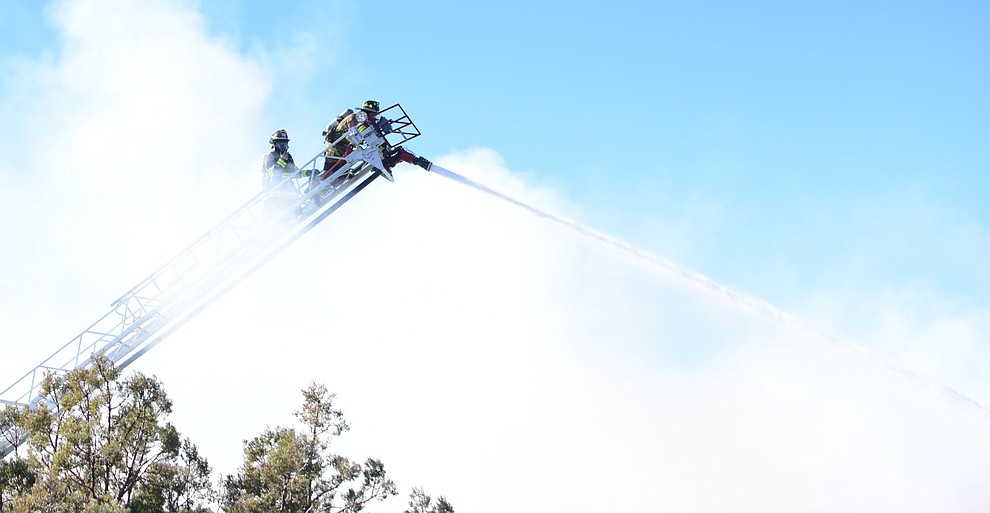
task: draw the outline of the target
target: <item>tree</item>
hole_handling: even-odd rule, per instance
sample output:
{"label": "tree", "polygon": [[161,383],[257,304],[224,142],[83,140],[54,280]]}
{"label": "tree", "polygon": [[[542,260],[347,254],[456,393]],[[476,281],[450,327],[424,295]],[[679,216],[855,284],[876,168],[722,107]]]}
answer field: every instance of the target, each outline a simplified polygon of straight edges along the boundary
{"label": "tree", "polygon": [[119,369],[104,355],[94,355],[90,366],[61,375],[49,374],[41,383],[38,406],[14,414],[16,424],[27,431],[28,459],[15,457],[12,464],[25,464],[35,480],[16,499],[13,510],[70,511],[122,511],[133,505],[132,511],[162,512],[197,511],[202,496],[209,494],[209,468],[187,439],[183,444],[175,427],[166,421],[173,405],[159,380],[139,373],[123,378]]}
{"label": "tree", "polygon": [[302,425],[302,429],[280,427],[268,430],[244,444],[244,463],[237,475],[227,476],[224,483],[223,504],[227,511],[240,513],[259,512],[321,512],[352,513],[360,511],[373,501],[380,501],[397,494],[395,484],[387,477],[383,463],[371,458],[360,464],[330,452],[332,440],[350,428],[340,411],[333,407],[334,394],[330,394],[323,385],[313,383],[303,391],[304,401],[301,409],[294,414]]}
{"label": "tree", "polygon": [[454,513],[454,509],[446,499],[442,496],[438,499],[436,504],[434,504],[431,497],[421,488],[413,488],[410,497],[409,504],[410,508],[403,513]]}
{"label": "tree", "polygon": [[25,461],[16,459],[10,461],[4,460],[0,462],[0,513],[7,513],[13,511],[13,507],[15,500],[22,496],[34,485],[35,479],[35,475],[30,469]]}
{"label": "tree", "polygon": [[208,462],[199,455],[196,447],[188,440],[184,439],[177,459],[157,462],[149,467],[144,482],[135,498],[129,504],[129,513],[155,513],[159,512],[180,513],[200,513],[210,511],[204,506],[215,499],[210,481],[212,472]]}
{"label": "tree", "polygon": [[[271,512],[358,513],[370,504],[398,494],[380,459],[367,459],[362,464],[332,452],[332,441],[350,428],[325,386],[313,384],[303,390],[303,405],[295,414],[299,428],[272,428],[244,443],[244,463],[236,475],[225,476],[220,495],[213,494],[210,466],[188,439],[180,441],[179,433],[167,420],[172,404],[159,380],[137,373],[125,378],[106,357],[95,355],[89,368],[46,377],[41,384],[38,404],[32,408],[6,408],[0,412],[0,427],[19,441],[26,437],[26,451],[17,449],[12,458],[0,462],[0,513],[44,512],[101,513],[206,513],[212,501],[233,513]],[[422,489],[413,489],[407,513],[453,513],[453,508],[442,496],[436,504]]]}
{"label": "tree", "polygon": [[30,468],[25,460],[18,458],[17,445],[25,433],[23,429],[17,429],[24,409],[7,406],[0,413],[0,431],[6,436],[11,436],[4,441],[14,446],[13,458],[9,460],[0,460],[0,513],[7,513],[13,511],[14,501],[25,494],[33,485],[35,481],[35,474]]}

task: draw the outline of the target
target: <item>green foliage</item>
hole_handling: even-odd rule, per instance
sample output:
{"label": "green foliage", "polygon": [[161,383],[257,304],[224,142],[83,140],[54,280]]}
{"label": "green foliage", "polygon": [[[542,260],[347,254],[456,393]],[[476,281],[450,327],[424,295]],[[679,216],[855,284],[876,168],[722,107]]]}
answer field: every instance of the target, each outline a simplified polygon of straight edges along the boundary
{"label": "green foliage", "polygon": [[[312,512],[317,513],[359,513],[370,505],[398,494],[380,459],[355,461],[331,451],[334,440],[351,428],[334,404],[335,397],[323,385],[313,384],[303,390],[303,405],[295,414],[299,427],[268,429],[244,444],[244,463],[236,475],[225,476],[218,495],[212,490],[210,466],[188,439],[182,440],[177,430],[166,420],[173,406],[158,379],[137,373],[125,378],[109,359],[97,354],[88,368],[46,377],[41,385],[40,402],[33,409],[9,407],[0,412],[2,432],[26,439],[26,451],[15,450],[12,458],[0,462],[0,513],[207,513],[209,504],[218,503],[230,513]],[[435,502],[421,489],[414,489],[406,513],[454,513],[444,497]]]}
{"label": "green foliage", "polygon": [[334,395],[329,393],[323,385],[313,384],[303,390],[303,407],[294,414],[302,425],[300,429],[282,427],[268,430],[244,444],[244,463],[237,475],[227,476],[223,486],[223,504],[228,511],[240,513],[259,512],[334,512],[350,513],[361,511],[371,502],[380,501],[397,494],[395,485],[387,476],[383,465],[379,460],[369,459],[363,464],[353,462],[345,457],[330,452],[333,438],[339,436],[349,428],[340,411],[333,407]]}
{"label": "green foliage", "polygon": [[155,462],[148,468],[143,485],[128,505],[130,513],[146,513],[169,512],[198,513],[210,511],[204,505],[213,501],[214,497],[210,481],[211,469],[207,461],[199,456],[197,448],[186,438],[182,444],[178,457],[173,460]]}
{"label": "green foliage", "polygon": [[181,443],[179,433],[166,419],[171,412],[172,404],[158,379],[137,373],[125,378],[109,359],[102,355],[95,355],[89,367],[61,375],[49,374],[42,382],[39,395],[41,400],[35,408],[5,414],[0,421],[11,421],[27,432],[28,458],[16,455],[10,464],[17,465],[21,484],[29,473],[33,482],[20,488],[0,482],[3,490],[14,490],[15,496],[10,511],[46,511],[99,512],[148,511],[165,512],[194,511],[209,493],[209,468],[189,442]]}
{"label": "green foliage", "polygon": [[435,504],[430,496],[421,488],[414,488],[410,494],[409,507],[404,513],[454,513],[454,509],[444,497],[440,497]]}
{"label": "green foliage", "polygon": [[20,427],[22,423],[22,417],[27,408],[20,407],[7,406],[2,410],[0,410],[0,441],[6,442],[14,447],[14,454],[16,457],[19,443],[26,437],[26,431]]}
{"label": "green foliage", "polygon": [[22,460],[15,459],[10,461],[5,460],[0,462],[0,513],[7,513],[13,511],[14,501],[25,494],[34,485],[35,479],[35,475],[30,469],[27,463]]}
{"label": "green foliage", "polygon": [[24,459],[18,459],[17,443],[22,435],[27,433],[22,429],[14,429],[19,426],[25,409],[6,406],[0,413],[0,432],[11,437],[4,440],[15,447],[14,456],[11,460],[0,460],[0,513],[7,513],[12,511],[15,500],[24,495],[33,485],[35,481],[35,474]]}

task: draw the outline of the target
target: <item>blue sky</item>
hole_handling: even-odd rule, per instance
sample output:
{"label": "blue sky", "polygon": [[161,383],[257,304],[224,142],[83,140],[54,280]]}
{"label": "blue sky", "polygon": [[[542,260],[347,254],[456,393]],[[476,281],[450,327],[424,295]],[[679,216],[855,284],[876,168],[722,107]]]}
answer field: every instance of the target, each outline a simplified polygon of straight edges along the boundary
{"label": "blue sky", "polygon": [[[820,290],[923,291],[973,305],[987,305],[990,286],[987,189],[990,71],[987,67],[989,6],[981,2],[840,2],[795,4],[788,2],[620,2],[615,4],[499,2],[472,5],[449,2],[299,2],[275,8],[264,2],[219,1],[199,5],[208,31],[248,55],[263,53],[276,82],[265,115],[273,126],[291,125],[300,143],[320,130],[327,117],[366,97],[403,102],[425,134],[413,148],[428,156],[474,145],[497,148],[511,168],[529,172],[533,181],[559,189],[579,204],[586,223],[670,257],[726,283],[786,305]],[[12,3],[7,10],[16,22],[3,36],[3,58],[57,56],[58,39],[36,4]],[[292,61],[292,50],[304,40],[315,49],[310,60]]]}
{"label": "blue sky", "polygon": [[[1,376],[13,380],[103,313],[105,305],[240,205],[258,189],[257,162],[275,128],[287,128],[296,158],[318,153],[326,121],[368,98],[401,103],[424,133],[409,148],[476,179],[622,240],[772,305],[910,372],[990,405],[990,209],[987,205],[990,135],[990,4],[975,2],[706,2],[578,3],[300,2],[274,7],[270,2],[64,0],[50,3],[4,2],[0,40],[0,152],[11,157],[0,163],[0,323],[9,333]],[[577,482],[566,450],[551,443],[549,452],[518,426],[504,432],[487,425],[485,401],[530,414],[539,434],[578,443],[595,437],[596,463],[639,469],[644,480],[703,475],[654,503],[734,512],[782,495],[781,481],[792,488],[792,504],[890,506],[865,489],[845,500],[816,489],[813,482],[856,488],[842,476],[858,464],[861,483],[887,475],[896,491],[932,486],[927,502],[904,492],[901,510],[965,499],[975,512],[988,503],[983,488],[960,490],[938,480],[986,475],[985,421],[872,371],[850,351],[828,352],[816,335],[741,314],[740,306],[648,269],[432,175],[404,170],[390,189],[376,184],[264,271],[141,360],[141,370],[160,374],[182,408],[177,419],[228,473],[239,447],[224,447],[225,438],[253,437],[308,379],[325,379],[346,403],[369,446],[394,445],[382,458],[468,505],[484,504],[489,490],[441,468],[423,467],[416,436],[386,431],[414,413],[413,400],[451,424],[422,446],[468,465],[474,447],[466,432],[497,438]],[[371,264],[374,272],[314,277],[307,266],[321,261]],[[697,466],[694,449],[714,446],[725,452],[720,474]],[[245,382],[238,373],[257,367],[259,354],[275,362],[270,381]],[[345,357],[382,367],[382,383],[362,387],[361,367],[341,363]],[[200,421],[214,414],[237,420],[236,430],[214,433]],[[328,336],[277,320],[299,316],[333,327]],[[572,412],[608,411],[596,424],[615,427],[606,437]],[[674,462],[662,468],[635,458],[636,447]],[[355,305],[380,304],[393,309],[386,323]],[[735,491],[720,498],[705,492],[704,478]],[[224,376],[206,393],[187,377]],[[815,467],[806,481],[790,482],[791,466]],[[244,416],[244,402],[271,405],[264,416]],[[948,456],[915,454],[934,439]],[[490,468],[512,469],[511,463],[485,452]],[[565,498],[571,489],[564,478],[547,486]],[[748,451],[785,442],[763,460]],[[329,290],[343,313],[323,311]],[[458,378],[455,392],[439,377],[450,371]],[[870,416],[904,404],[888,421]],[[830,454],[863,453],[862,459],[837,461]],[[284,353],[264,345],[278,337]],[[622,436],[641,445],[619,447]]]}
{"label": "blue sky", "polygon": [[[234,20],[208,21],[219,34],[234,34],[239,45],[277,47],[277,35],[292,27],[307,27],[345,70],[348,62],[378,62],[342,74],[317,62],[288,65],[288,73],[305,77],[305,87],[285,92],[302,119],[323,84],[333,84],[336,98],[377,97],[405,104],[426,134],[415,148],[428,155],[471,146],[497,147],[511,168],[532,172],[534,181],[556,187],[580,204],[584,221],[773,301],[789,303],[813,290],[842,289],[897,291],[921,289],[975,304],[987,304],[990,285],[987,190],[990,71],[987,67],[989,6],[980,2],[842,2],[795,4],[788,2],[620,2],[615,4],[500,2],[481,4],[387,2],[284,9],[275,14],[264,4],[222,3],[208,14],[234,13]],[[340,106],[328,98],[313,113],[315,125]],[[656,221],[687,224],[688,235],[658,229]],[[323,26],[332,26],[326,39],[318,33]]]}

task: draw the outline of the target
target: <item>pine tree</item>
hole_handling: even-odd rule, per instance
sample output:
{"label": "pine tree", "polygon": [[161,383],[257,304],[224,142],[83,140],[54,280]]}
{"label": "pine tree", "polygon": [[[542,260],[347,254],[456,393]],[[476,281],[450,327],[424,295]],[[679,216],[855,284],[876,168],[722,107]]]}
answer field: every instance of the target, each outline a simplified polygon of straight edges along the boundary
{"label": "pine tree", "polygon": [[[3,418],[15,423],[27,433],[27,458],[17,455],[2,467],[17,476],[0,481],[0,488],[16,492],[10,511],[125,511],[149,511],[176,512],[197,511],[210,494],[209,467],[188,440],[181,442],[178,430],[166,420],[173,405],[159,380],[136,372],[126,378],[105,355],[94,355],[90,366],[61,375],[49,374],[41,383],[38,406],[30,409],[10,410]],[[174,501],[165,492],[177,494]]]}
{"label": "pine tree", "polygon": [[324,386],[315,383],[303,390],[304,401],[301,409],[294,414],[301,424],[301,429],[281,427],[267,430],[244,444],[244,463],[237,475],[227,476],[224,485],[224,505],[227,511],[240,513],[259,512],[332,512],[351,513],[363,510],[367,504],[396,495],[396,486],[388,477],[380,460],[368,459],[362,465],[331,451],[332,440],[350,428],[340,411],[334,408],[335,395],[328,392]]}

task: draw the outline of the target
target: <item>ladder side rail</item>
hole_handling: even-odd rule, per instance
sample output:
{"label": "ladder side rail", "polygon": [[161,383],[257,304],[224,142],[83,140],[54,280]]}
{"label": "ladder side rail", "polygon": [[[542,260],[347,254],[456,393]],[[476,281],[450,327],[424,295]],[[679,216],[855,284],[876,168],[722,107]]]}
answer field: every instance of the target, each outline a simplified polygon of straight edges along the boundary
{"label": "ladder side rail", "polygon": [[[101,339],[114,338],[116,331],[123,326],[123,322],[118,322],[116,312],[112,311],[102,317],[88,328],[73,338],[35,367],[0,393],[0,400],[22,403],[30,402],[32,392],[40,386],[35,379],[37,372],[42,369],[49,369],[69,371],[77,367],[79,355],[84,353],[86,348],[95,346]],[[10,398],[12,393],[17,394],[16,389],[24,386],[26,381],[30,381],[27,392],[22,392],[14,399]],[[86,342],[91,338],[95,338],[94,342]]]}
{"label": "ladder side rail", "polygon": [[326,203],[307,218],[308,222],[301,224],[290,234],[248,266],[232,277],[222,286],[215,289],[193,308],[187,311],[179,318],[128,358],[118,365],[121,369],[126,367],[165,338],[246,278],[318,224],[380,176],[377,172],[372,173],[369,165],[347,182],[357,182],[364,179],[342,196],[335,193],[344,192],[346,186],[334,191],[335,198],[339,195],[339,200]]}
{"label": "ladder side rail", "polygon": [[[75,337],[5,390],[0,395],[7,402],[13,402],[18,404],[33,405],[36,399],[36,393],[41,385],[38,374],[54,371],[68,372],[74,369],[86,367],[90,361],[89,355],[80,361],[83,356],[102,351],[112,353],[122,346],[133,345],[132,338],[147,330],[145,326],[148,322],[156,322],[161,316],[161,311],[169,307],[170,303],[167,297],[150,308],[150,302],[140,302],[137,310],[130,307],[132,302],[126,303],[127,309],[122,315],[119,310],[123,305],[118,304],[91,326]],[[178,297],[187,289],[195,286],[196,282],[190,282],[180,289],[174,291],[172,295]],[[12,392],[19,395],[11,397]]]}
{"label": "ladder side rail", "polygon": [[[190,279],[181,288],[171,284],[160,284],[160,276],[172,271],[178,278],[185,275],[174,268],[177,261],[192,253],[191,248],[205,243],[228,224],[238,219],[253,207],[262,203],[267,196],[263,191],[255,196],[217,227],[201,237],[190,247],[115,301],[111,310],[83,332],[73,338],[38,365],[0,393],[0,400],[19,403],[30,403],[34,393],[41,385],[36,376],[41,369],[58,369],[66,372],[79,367],[81,356],[94,349],[100,342],[110,338],[111,342],[106,344],[103,349],[110,350],[122,339],[143,324],[141,320],[157,314],[164,306],[161,301],[170,291],[177,292],[196,282]],[[314,189],[307,183],[294,182],[300,191],[306,190],[300,201],[310,200],[346,171],[346,165]],[[320,152],[309,160],[301,169],[312,165],[315,171],[315,162],[324,153]],[[97,339],[89,344],[85,341],[93,334]],[[18,395],[16,391],[26,386],[27,390]],[[205,274],[200,272],[199,279]],[[291,177],[284,180],[296,180]],[[256,222],[260,216],[254,216]],[[11,391],[16,395],[11,398]]]}
{"label": "ladder side rail", "polygon": [[255,197],[252,201],[240,208],[236,214],[230,217],[199,239],[191,246],[181,252],[155,272],[112,303],[115,305],[126,302],[129,298],[137,296],[154,297],[159,297],[175,286],[176,282],[180,283],[184,279],[202,269],[206,263],[223,245],[219,240],[226,239],[228,231],[235,240],[241,237],[241,228],[235,227],[234,223],[241,221],[243,216],[251,216],[247,225],[258,216],[250,214],[250,209],[264,197],[263,193]]}
{"label": "ladder side rail", "polygon": [[[133,290],[130,293],[136,301],[130,301],[126,294],[117,300],[110,311],[87,329],[72,339],[41,363],[35,367],[0,394],[0,399],[4,404],[34,406],[38,399],[42,377],[51,372],[66,372],[89,365],[92,355],[102,343],[99,350],[110,353],[111,360],[116,360],[126,355],[128,351],[120,352],[121,347],[132,347],[140,343],[143,334],[145,339],[151,334],[145,326],[147,322],[160,322],[161,318],[159,311],[170,305],[160,300],[154,300],[136,295],[141,291]],[[164,295],[167,291],[153,279],[150,281],[146,280],[143,288],[154,287],[158,295]],[[196,243],[201,243],[208,238],[203,237]],[[90,354],[81,362],[81,356]],[[154,307],[148,308],[154,302],[158,302]],[[170,266],[162,268],[168,271]]]}
{"label": "ladder side rail", "polygon": [[233,223],[234,220],[243,214],[243,211],[249,209],[252,205],[256,203],[264,196],[264,192],[259,193],[218,224],[218,225],[196,240],[190,246],[183,250],[159,268],[142,280],[119,298],[112,302],[112,305],[122,301],[124,297],[146,286],[151,282],[155,281],[156,277],[168,271],[176,263],[195,251],[196,248],[206,243],[211,235],[216,231],[224,228],[228,225]]}
{"label": "ladder side rail", "polygon": [[[145,322],[137,323],[127,332],[134,336],[128,341],[119,339],[111,341],[102,350],[110,360],[116,363],[130,352],[130,349],[137,347],[142,341],[148,339],[158,328],[167,324],[168,320],[159,312],[150,319],[150,326],[145,326]],[[46,375],[52,372],[59,372],[68,370],[69,366],[56,366],[40,365],[32,373],[31,389],[29,393],[36,389],[37,377],[42,374]],[[3,456],[9,453],[17,445],[23,442],[24,437],[18,437],[16,433],[4,433],[3,440],[14,439],[13,445],[8,441],[0,446]],[[4,403],[16,406],[34,407],[42,399],[37,394],[26,399],[22,398],[15,402],[3,401]],[[77,354],[82,353],[91,348],[95,347],[96,342],[86,345],[80,344],[80,349]],[[92,361],[92,355],[76,366],[77,368],[87,367]],[[168,309],[168,303],[160,305],[164,309]],[[173,301],[178,301],[178,298],[173,298]],[[106,337],[99,339],[106,341]],[[94,350],[90,354],[99,352]]]}
{"label": "ladder side rail", "polygon": [[[0,396],[5,402],[12,402],[20,404],[33,404],[35,393],[40,387],[39,373],[43,371],[57,370],[66,372],[88,365],[88,357],[81,363],[80,358],[84,355],[93,353],[101,342],[105,343],[99,350],[111,352],[118,346],[128,343],[128,336],[141,329],[146,319],[151,319],[158,315],[161,310],[168,306],[161,298],[170,292],[180,294],[186,288],[192,286],[204,276],[202,272],[196,280],[189,280],[181,287],[159,285],[154,275],[144,281],[139,291],[134,289],[117,300],[110,311],[88,328],[68,342],[2,392]],[[151,298],[137,295],[150,287],[154,289],[156,297]],[[205,236],[198,239],[197,244],[203,243],[209,237]],[[170,269],[170,265],[166,265],[156,273]],[[259,194],[249,204],[260,197],[264,198],[265,194]],[[230,216],[227,221],[238,217]],[[11,396],[11,392],[17,395]]]}
{"label": "ladder side rail", "polygon": [[[233,254],[229,257],[236,260],[232,266],[217,265],[212,273],[205,277],[205,283],[191,285],[184,295],[174,297],[155,311],[153,316],[149,316],[154,324],[150,327],[142,327],[132,342],[115,341],[99,352],[112,353],[111,358],[115,363],[139,346],[149,348],[175,329],[168,329],[164,335],[155,336],[159,328],[169,325],[183,324],[216,298],[263,264],[317,224],[368,185],[378,174],[354,187],[341,199],[335,200],[347,187],[366,176],[372,169],[370,165],[366,165],[343,186],[331,192],[327,198],[331,200],[320,204],[316,212],[294,217],[296,223],[280,236],[270,240],[260,240],[261,244],[252,249],[259,249],[257,254]],[[308,199],[305,195],[289,208],[294,210]],[[320,184],[320,188],[326,188],[332,183],[328,180]],[[320,194],[320,189],[315,189],[306,194]],[[192,308],[198,304],[205,304],[199,308]],[[147,350],[140,349],[138,356]],[[133,361],[136,355],[127,361]],[[306,225],[302,224],[312,218]],[[147,342],[153,338],[155,342]]]}
{"label": "ladder side rail", "polygon": [[[250,251],[264,253],[273,251],[268,249],[277,239],[268,240],[261,238],[246,240],[234,251],[229,252],[224,258],[219,260],[197,281],[188,283],[181,289],[150,311],[141,319],[96,352],[125,355],[143,343],[144,339],[153,335],[157,328],[148,328],[147,323],[168,324],[176,316],[173,311],[183,312],[181,305],[194,304],[226,278],[223,268],[230,264],[233,273],[258,256]],[[293,212],[332,183],[332,179],[342,174],[345,170],[340,170],[327,180],[300,197],[295,203],[286,208],[282,214]],[[295,221],[297,226],[306,220],[306,216],[283,216],[266,219],[266,225],[271,225],[287,219]],[[322,204],[318,210],[333,211],[341,205],[332,203]],[[333,199],[347,187],[343,186],[329,194],[328,198]],[[346,185],[349,185],[368,172],[367,167],[364,172],[348,180]],[[112,356],[111,360],[115,362],[123,356]],[[241,253],[245,250],[249,251],[246,255]]]}
{"label": "ladder side rail", "polygon": [[[181,287],[174,289],[155,307],[116,338],[94,352],[101,352],[109,355],[110,359],[115,362],[140,345],[162,325],[168,324],[175,315],[173,312],[182,310],[182,305],[195,302],[197,298],[211,289],[218,277],[223,275],[224,268],[229,267],[236,268],[244,258],[250,258],[253,252],[261,251],[268,242],[263,238],[245,239],[235,248],[227,252],[209,266],[193,280],[186,281]],[[274,220],[265,224],[273,224]]]}
{"label": "ladder side rail", "polygon": [[[198,239],[191,245],[116,300],[112,304],[123,302],[127,296],[136,295],[141,291],[149,287],[156,289],[161,287],[155,283],[162,277],[178,268],[178,264],[191,257],[193,261],[198,263],[196,256],[198,250],[211,244],[217,247],[223,245],[219,242],[228,231],[233,235],[235,239],[241,237],[241,231],[246,227],[253,225],[262,214],[256,211],[260,209],[266,199],[270,196],[270,191],[261,191],[216,226]],[[313,163],[324,153],[322,151],[312,157],[300,170]],[[287,177],[280,184],[297,179],[294,177]],[[247,220],[242,226],[237,224],[242,221]]]}
{"label": "ladder side rail", "polygon": [[[174,286],[171,282],[189,278],[189,273],[198,271],[202,273],[207,265],[202,260],[218,257],[223,247],[221,240],[225,240],[228,232],[235,241],[244,238],[244,231],[257,223],[257,219],[263,215],[259,210],[263,208],[264,203],[273,192],[263,190],[195,242],[112,303],[114,305],[126,302],[131,298],[153,291],[148,297],[161,297],[163,289],[167,290]],[[304,169],[311,164],[315,165],[316,160],[323,154],[321,150],[299,169]],[[299,189],[298,177],[287,177],[281,181],[279,185],[285,184],[290,181]],[[213,248],[204,255],[197,253],[204,248]],[[186,268],[180,268],[180,264],[186,264]],[[245,221],[243,225],[236,224]],[[165,280],[169,276],[172,280]]]}
{"label": "ladder side rail", "polygon": [[[232,252],[223,252],[218,239],[242,217],[264,202],[272,191],[260,193],[188,248],[112,303],[110,312],[0,394],[0,404],[33,407],[41,398],[35,393],[42,386],[38,379],[40,373],[65,372],[88,366],[96,352],[104,352],[116,363],[137,349],[120,367],[127,366],[137,358],[319,223],[368,185],[384,171],[366,162],[357,167],[351,161],[314,187],[315,161],[325,154],[321,151],[299,169],[305,169],[312,164],[310,179],[305,182],[289,176],[301,195],[291,207],[296,224],[290,228],[287,236],[266,241],[254,239],[260,236],[257,230],[245,237],[236,228],[231,235],[240,242]],[[195,267],[202,269],[197,279],[188,282],[178,288],[162,282],[167,275],[182,276]],[[203,266],[193,250],[207,246],[207,241],[214,244],[212,255],[216,259],[212,266]],[[28,391],[14,400],[4,399],[9,392],[27,380]],[[0,459],[10,453],[23,439],[12,445],[7,442],[9,433],[3,433]],[[243,227],[250,228],[263,216],[254,213]],[[96,330],[91,328],[111,319],[114,325],[108,329]],[[178,269],[183,260],[190,258],[195,262],[184,271]],[[331,184],[345,173],[351,175],[335,188]],[[267,225],[285,217],[283,212],[262,224]],[[366,144],[372,134],[365,134],[361,142]],[[88,349],[91,353],[80,363],[80,358]],[[240,253],[255,248],[259,254]],[[92,342],[85,342],[89,335],[95,336]],[[52,363],[60,356],[63,364]],[[75,352],[66,352],[74,344]],[[359,183],[369,172],[371,176]],[[102,341],[104,347],[96,349]]]}

